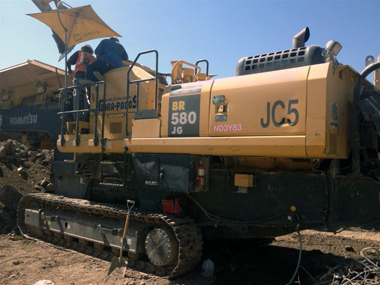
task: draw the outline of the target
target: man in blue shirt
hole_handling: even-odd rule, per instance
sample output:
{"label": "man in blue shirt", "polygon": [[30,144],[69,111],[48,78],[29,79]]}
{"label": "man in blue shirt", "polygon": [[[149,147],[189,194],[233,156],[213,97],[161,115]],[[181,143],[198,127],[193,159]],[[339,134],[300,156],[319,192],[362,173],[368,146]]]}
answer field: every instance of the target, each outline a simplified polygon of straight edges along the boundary
{"label": "man in blue shirt", "polygon": [[88,66],[87,71],[87,78],[93,81],[103,80],[103,74],[112,69],[117,68],[122,66],[122,60],[128,60],[128,55],[123,46],[119,42],[119,40],[115,37],[111,37],[110,39],[106,39],[102,40],[95,50],[95,55],[96,53],[97,60]]}

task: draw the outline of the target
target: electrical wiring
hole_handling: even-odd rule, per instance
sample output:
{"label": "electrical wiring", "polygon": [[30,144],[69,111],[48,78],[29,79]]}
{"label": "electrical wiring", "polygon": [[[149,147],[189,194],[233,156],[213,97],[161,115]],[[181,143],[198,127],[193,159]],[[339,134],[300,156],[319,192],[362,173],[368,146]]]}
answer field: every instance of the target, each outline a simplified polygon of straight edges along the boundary
{"label": "electrical wiring", "polygon": [[[297,216],[295,212],[285,212],[281,213],[268,217],[267,218],[253,221],[241,221],[233,220],[221,217],[218,216],[211,213],[206,209],[193,197],[189,194],[187,194],[187,198],[188,196],[202,211],[209,219],[214,221],[221,222],[238,224],[251,225],[255,225],[259,226],[264,227],[264,225],[257,225],[264,222],[265,222],[284,216]],[[272,225],[275,226],[279,226],[277,225]],[[265,226],[269,226],[271,225],[267,225]],[[299,219],[298,216],[297,219]]]}

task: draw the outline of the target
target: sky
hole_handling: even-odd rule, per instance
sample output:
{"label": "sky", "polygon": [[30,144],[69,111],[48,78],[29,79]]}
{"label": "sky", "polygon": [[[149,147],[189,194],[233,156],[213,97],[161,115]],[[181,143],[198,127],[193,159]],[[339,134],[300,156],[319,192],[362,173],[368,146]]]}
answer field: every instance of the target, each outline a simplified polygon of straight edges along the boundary
{"label": "sky", "polygon": [[[343,47],[338,57],[339,62],[349,65],[360,72],[364,69],[366,56],[373,55],[376,59],[380,52],[380,0],[231,0],[73,0],[64,1],[72,7],[91,5],[98,15],[113,29],[122,36],[120,42],[128,52],[130,60],[134,60],[139,52],[154,49],[159,53],[159,73],[171,73],[171,61],[182,60],[195,64],[196,60],[207,59],[210,65],[210,74],[216,74],[218,78],[235,76],[237,61],[243,57],[291,49],[293,36],[307,26],[310,30],[310,38],[306,45],[317,45],[324,48],[329,40],[338,40]],[[51,30],[41,22],[25,14],[40,12],[31,0],[0,0],[0,70],[33,59],[64,69],[64,60],[58,62],[58,50],[51,34]],[[145,55],[139,62],[154,68],[154,55]],[[90,44],[94,49],[102,39],[96,39],[76,46],[75,50],[86,44]]]}

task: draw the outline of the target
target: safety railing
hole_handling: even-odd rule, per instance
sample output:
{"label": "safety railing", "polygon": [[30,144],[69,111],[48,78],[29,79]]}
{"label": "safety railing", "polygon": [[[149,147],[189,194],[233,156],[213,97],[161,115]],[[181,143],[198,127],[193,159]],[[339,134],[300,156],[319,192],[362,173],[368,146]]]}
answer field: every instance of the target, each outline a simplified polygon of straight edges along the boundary
{"label": "safety railing", "polygon": [[[204,59],[200,59],[202,60],[198,60],[195,65],[198,66],[199,66],[199,63],[204,62],[206,63],[206,79],[209,75],[209,64],[208,60]],[[197,69],[194,70],[196,76],[197,73]]]}
{"label": "safety railing", "polygon": [[[80,109],[80,104],[81,96],[80,92],[84,89],[85,85],[81,85],[64,88],[62,91],[61,102],[61,112],[56,113],[61,117],[61,146],[65,145],[65,135],[67,131],[67,127],[66,123],[70,122],[66,117],[73,115],[75,118],[76,123],[75,128],[75,145],[78,146],[80,145],[80,115],[88,113],[88,117],[90,118],[91,113],[94,114],[94,132],[93,136],[94,145],[98,146],[99,142],[99,138],[97,129],[98,127],[98,116],[101,111],[102,113],[101,140],[102,145],[104,142],[104,129],[105,113],[106,91],[106,85],[104,81],[92,83],[85,86],[91,86],[95,88],[95,96],[96,108],[86,108]],[[104,86],[103,91],[103,105],[99,99],[99,88],[100,84]],[[74,100],[76,100],[76,107],[74,111]],[[69,96],[73,97],[72,98],[72,105],[70,101]],[[76,96],[73,96],[75,90],[76,94],[77,92]],[[67,106],[69,106],[70,110],[67,110]],[[88,98],[84,98],[85,101]]]}
{"label": "safety railing", "polygon": [[[157,94],[158,90],[158,52],[155,50],[147,50],[149,51],[144,51],[139,53],[131,65],[127,73],[127,103],[129,107],[130,91],[130,85],[132,84],[136,84],[136,111],[139,111],[139,100],[140,82],[143,82],[155,80],[155,87],[154,108],[155,112],[157,112],[157,106],[158,98]],[[145,54],[149,54],[150,53],[155,53],[155,73],[154,77],[136,80],[130,80],[130,74],[132,70],[140,56]],[[126,108],[126,136],[127,136],[131,135],[128,129],[129,112],[129,108],[130,107]]]}

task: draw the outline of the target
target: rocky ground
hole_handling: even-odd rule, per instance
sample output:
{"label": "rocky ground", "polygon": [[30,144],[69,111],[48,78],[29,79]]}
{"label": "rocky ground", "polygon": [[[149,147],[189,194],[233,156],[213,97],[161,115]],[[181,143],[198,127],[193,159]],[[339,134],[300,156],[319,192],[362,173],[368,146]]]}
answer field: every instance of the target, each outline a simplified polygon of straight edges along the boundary
{"label": "rocky ground", "polygon": [[[205,243],[203,260],[210,258],[215,264],[214,276],[209,278],[203,277],[201,273],[201,265],[193,272],[176,280],[171,280],[131,269],[118,269],[107,275],[111,261],[104,260],[39,240],[20,236],[15,223],[16,205],[0,205],[0,284],[9,284],[49,284],[122,284],[137,285],[156,284],[160,285],[175,284],[287,284],[293,276],[299,261],[299,267],[294,279],[294,284],[380,284],[380,228],[360,229],[347,229],[336,234],[306,230],[301,232],[302,246],[301,259],[299,254],[300,241],[297,233],[279,237],[270,243],[259,244],[252,242],[219,242]],[[0,197],[10,187],[20,195],[31,192],[50,192],[53,186],[49,180],[50,162],[54,155],[52,150],[36,149],[20,142],[20,138],[10,139],[6,137],[0,141]]]}
{"label": "rocky ground", "polygon": [[[49,192],[53,191],[53,184],[49,181],[50,163],[54,158],[54,151],[47,149],[36,149],[25,143],[20,142],[22,137],[15,137],[18,139],[7,139],[0,142],[0,198],[11,193],[15,193],[19,192],[21,195],[26,193],[37,192]],[[7,233],[15,227],[14,219],[17,209],[17,205],[0,205],[0,233]]]}

